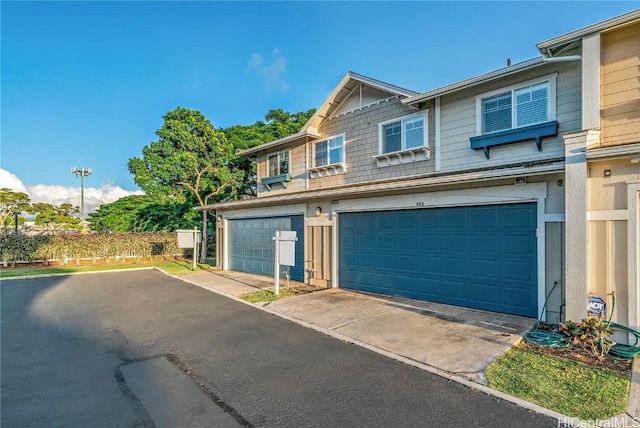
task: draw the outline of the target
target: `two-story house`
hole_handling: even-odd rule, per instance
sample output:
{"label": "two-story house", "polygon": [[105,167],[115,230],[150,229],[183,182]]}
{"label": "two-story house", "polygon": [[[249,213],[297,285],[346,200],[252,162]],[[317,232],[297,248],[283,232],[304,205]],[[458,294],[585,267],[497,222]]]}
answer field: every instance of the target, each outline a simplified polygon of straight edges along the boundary
{"label": "two-story house", "polygon": [[273,237],[276,230],[297,230],[296,265],[289,270],[290,278],[321,286],[337,287],[406,297],[531,317],[539,316],[547,291],[559,284],[546,312],[547,320],[557,323],[576,295],[565,284],[565,256],[570,259],[573,226],[565,215],[565,205],[573,203],[569,177],[565,177],[567,150],[574,136],[585,132],[583,107],[584,63],[580,50],[568,47],[561,56],[548,54],[421,94],[350,72],[346,75],[299,133],[246,150],[240,154],[257,157],[258,198],[206,206],[217,213],[218,266],[224,269],[274,275]]}
{"label": "two-story house", "polygon": [[584,317],[583,303],[591,293],[606,298],[612,306],[611,292],[616,294],[616,306],[613,310],[613,320],[636,329],[640,328],[640,239],[639,235],[640,173],[640,9],[540,43],[538,47],[544,57],[557,61],[566,55],[581,54],[582,80],[582,129],[565,135],[566,191],[566,263],[567,317],[572,320]]}

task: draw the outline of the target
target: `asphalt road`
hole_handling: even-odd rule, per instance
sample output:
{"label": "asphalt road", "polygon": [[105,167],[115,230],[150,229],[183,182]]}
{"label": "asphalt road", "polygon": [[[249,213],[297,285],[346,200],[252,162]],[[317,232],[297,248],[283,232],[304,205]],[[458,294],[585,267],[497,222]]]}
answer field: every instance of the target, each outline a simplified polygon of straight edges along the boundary
{"label": "asphalt road", "polygon": [[[185,371],[210,399],[244,426],[325,427],[558,427],[556,421],[434,375],[329,337],[253,308],[153,271],[136,271],[21,280],[3,280],[0,287],[1,309],[1,426],[6,427],[130,427],[159,425],[152,413],[128,386],[121,369],[132,362],[164,357]],[[154,407],[161,409],[171,404],[171,385],[151,385]]]}

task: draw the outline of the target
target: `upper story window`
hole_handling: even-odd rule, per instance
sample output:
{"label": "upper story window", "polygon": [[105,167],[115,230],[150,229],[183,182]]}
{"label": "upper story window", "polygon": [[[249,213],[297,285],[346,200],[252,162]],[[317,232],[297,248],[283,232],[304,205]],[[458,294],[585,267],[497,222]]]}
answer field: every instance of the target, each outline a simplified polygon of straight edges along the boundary
{"label": "upper story window", "polygon": [[289,173],[289,151],[284,151],[267,155],[267,177],[274,177],[285,174]]}
{"label": "upper story window", "polygon": [[324,141],[315,143],[314,166],[318,167],[342,163],[344,162],[344,134],[330,138]]}
{"label": "upper story window", "polygon": [[559,124],[556,120],[556,73],[476,96],[476,135],[470,138],[471,148],[475,150],[483,149],[486,158],[490,159],[490,148],[507,144],[529,141],[535,141],[538,150],[542,152],[542,139],[551,136],[557,136]]}
{"label": "upper story window", "polygon": [[380,153],[384,154],[404,151],[427,146],[427,130],[426,115],[423,113],[415,115],[407,116],[379,123],[379,137]]}
{"label": "upper story window", "polygon": [[555,75],[553,75],[487,93],[476,96],[477,112],[477,135],[485,134],[519,128],[555,120]]}

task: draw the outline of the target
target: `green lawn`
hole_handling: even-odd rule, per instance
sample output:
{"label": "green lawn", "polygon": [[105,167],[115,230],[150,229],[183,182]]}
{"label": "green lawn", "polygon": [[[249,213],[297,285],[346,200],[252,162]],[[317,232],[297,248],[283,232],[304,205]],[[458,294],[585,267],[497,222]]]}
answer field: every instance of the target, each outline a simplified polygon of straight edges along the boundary
{"label": "green lawn", "polygon": [[604,420],[621,413],[625,413],[627,408],[627,399],[630,383],[630,376],[625,373],[541,354],[529,349],[513,347],[489,366],[486,371],[491,387],[514,396],[566,415],[584,420]]}
{"label": "green lawn", "polygon": [[278,295],[275,295],[273,291],[267,290],[262,290],[254,292],[245,293],[237,297],[241,299],[251,303],[264,302],[272,301],[294,296],[297,294],[293,291],[281,288]]}
{"label": "green lawn", "polygon": [[[120,270],[125,269],[146,268],[157,267],[171,274],[178,275],[186,275],[191,274],[192,262],[185,260],[176,260],[172,261],[163,261],[125,264],[103,265],[71,266],[63,266],[36,268],[14,269],[2,269],[0,272],[0,278],[8,278],[24,276],[46,275],[55,274],[64,274],[82,272],[90,272]],[[196,268],[196,272],[205,270],[211,266],[208,264],[197,264]]]}

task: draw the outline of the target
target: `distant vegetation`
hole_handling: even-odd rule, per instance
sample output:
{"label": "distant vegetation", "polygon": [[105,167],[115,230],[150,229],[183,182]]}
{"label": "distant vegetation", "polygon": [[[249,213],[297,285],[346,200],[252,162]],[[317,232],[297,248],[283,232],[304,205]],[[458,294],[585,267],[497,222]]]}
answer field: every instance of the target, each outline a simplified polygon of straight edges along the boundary
{"label": "distant vegetation", "polygon": [[[263,120],[250,125],[238,125],[218,129],[199,111],[178,107],[163,116],[163,124],[156,132],[158,139],[143,147],[141,156],[128,159],[128,168],[137,184],[146,194],[127,196],[108,204],[104,204],[88,215],[87,223],[93,233],[163,233],[183,229],[202,228],[204,216],[195,211],[193,207],[256,196],[256,165],[253,157],[239,157],[237,152],[299,132],[316,110],[292,113],[279,109],[268,110]],[[16,217],[21,231],[26,231],[24,225],[32,218],[31,232],[54,234],[70,230],[87,231],[78,215],[79,208],[67,203],[59,205],[32,202],[27,194],[2,187],[0,191],[0,226],[5,236],[11,231]],[[203,261],[207,254],[212,255],[216,244],[207,241],[205,235],[200,253]],[[204,230],[214,230],[211,219],[207,219]],[[17,252],[30,252],[25,240],[25,247]]]}

